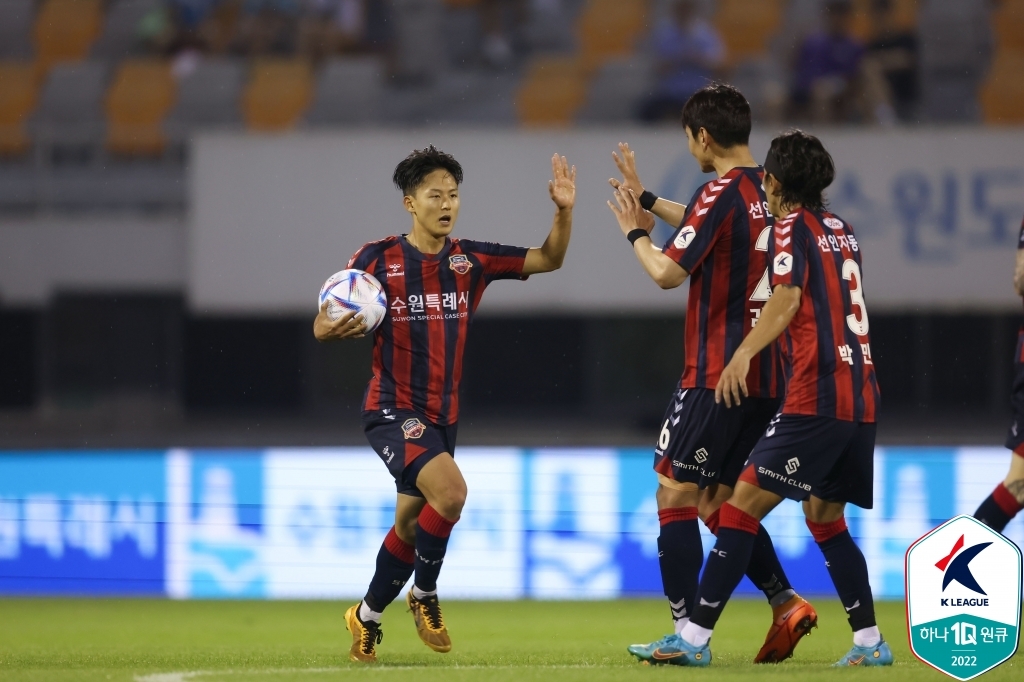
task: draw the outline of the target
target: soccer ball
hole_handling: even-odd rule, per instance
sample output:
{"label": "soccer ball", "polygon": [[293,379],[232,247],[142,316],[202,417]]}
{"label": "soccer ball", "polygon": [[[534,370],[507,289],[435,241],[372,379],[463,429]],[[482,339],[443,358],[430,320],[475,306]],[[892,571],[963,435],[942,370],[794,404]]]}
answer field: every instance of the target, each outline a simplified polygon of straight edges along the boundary
{"label": "soccer ball", "polygon": [[380,325],[386,313],[386,298],[380,283],[372,274],[356,269],[346,269],[333,274],[321,288],[318,300],[318,308],[327,303],[326,313],[329,319],[333,321],[350,311],[355,311],[366,322],[367,332],[372,332]]}

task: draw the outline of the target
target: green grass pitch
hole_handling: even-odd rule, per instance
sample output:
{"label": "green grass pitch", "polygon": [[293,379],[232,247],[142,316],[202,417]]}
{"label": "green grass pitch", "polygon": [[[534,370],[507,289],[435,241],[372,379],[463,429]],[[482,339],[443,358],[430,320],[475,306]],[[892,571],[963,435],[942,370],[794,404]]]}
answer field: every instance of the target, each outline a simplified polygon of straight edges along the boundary
{"label": "green grass pitch", "polygon": [[[200,682],[364,680],[380,681],[459,682],[468,680],[585,682],[680,679],[812,681],[825,679],[896,680],[904,681],[949,679],[914,660],[907,647],[903,603],[890,602],[878,604],[879,625],[892,646],[897,662],[891,669],[829,669],[851,644],[843,609],[836,600],[815,600],[821,626],[800,644],[795,658],[776,666],[755,666],[749,662],[763,641],[771,612],[762,600],[737,599],[730,603],[712,641],[714,663],[708,670],[640,666],[624,651],[628,643],[657,639],[668,627],[668,611],[663,600],[626,600],[602,602],[445,602],[445,615],[455,646],[449,655],[435,654],[420,643],[403,604],[396,602],[385,615],[378,664],[372,668],[351,664],[346,660],[350,639],[341,618],[347,602],[179,602],[159,600],[0,599],[0,679],[5,682],[85,680],[135,682]],[[992,681],[1024,679],[1024,656],[1019,654],[983,678]]]}

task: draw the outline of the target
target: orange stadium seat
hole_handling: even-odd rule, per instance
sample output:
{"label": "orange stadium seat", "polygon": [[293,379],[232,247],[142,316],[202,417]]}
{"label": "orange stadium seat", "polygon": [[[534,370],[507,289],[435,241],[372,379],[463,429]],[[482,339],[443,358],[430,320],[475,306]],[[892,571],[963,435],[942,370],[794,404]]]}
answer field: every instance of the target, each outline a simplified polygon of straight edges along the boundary
{"label": "orange stadium seat", "polygon": [[41,73],[45,73],[53,63],[61,61],[77,61],[86,57],[90,48],[99,35],[102,28],[102,5],[100,0],[45,0],[38,13],[34,29],[34,38],[38,63]]}
{"label": "orange stadium seat", "polygon": [[1024,77],[1024,52],[1002,50],[996,57],[980,95],[982,109],[985,121],[994,124],[1024,124]]}
{"label": "orange stadium seat", "polygon": [[130,156],[157,156],[163,153],[167,140],[162,129],[162,124],[175,100],[176,86],[167,61],[152,59],[135,59],[125,61],[120,66],[106,95],[106,110],[108,126],[106,146],[111,153]]}
{"label": "orange stadium seat", "polygon": [[27,133],[25,124],[36,104],[39,87],[34,64],[20,61],[0,61],[0,156],[16,156],[26,153],[31,145],[31,139]]}
{"label": "orange stadium seat", "polygon": [[312,101],[314,86],[310,64],[303,59],[279,59],[267,58],[254,61],[249,80],[242,97],[242,113],[246,124],[250,129],[262,131],[279,131],[291,128],[299,121]]}
{"label": "orange stadium seat", "polygon": [[580,59],[573,57],[547,57],[534,60],[517,95],[516,106],[520,121],[525,125],[538,126],[549,126],[568,125],[585,100],[587,91],[586,69]]}
{"label": "orange stadium seat", "polygon": [[[853,0],[853,22],[852,31],[855,36],[866,42],[874,39],[875,31],[871,15],[871,5],[874,0]],[[917,0],[893,0],[896,24],[904,28],[912,28],[916,25],[917,5]]]}
{"label": "orange stadium seat", "polygon": [[1024,53],[1024,0],[1005,0],[993,15],[993,28],[997,38],[997,49],[1001,51],[1011,50]]}
{"label": "orange stadium seat", "polygon": [[719,0],[714,17],[714,23],[725,45],[728,63],[734,64],[747,58],[759,56],[765,53],[768,40],[775,34],[780,22],[783,8],[780,0]]}
{"label": "orange stadium seat", "polygon": [[648,0],[589,0],[581,13],[577,28],[584,65],[589,71],[597,68],[610,57],[633,53],[637,41],[647,28]]}

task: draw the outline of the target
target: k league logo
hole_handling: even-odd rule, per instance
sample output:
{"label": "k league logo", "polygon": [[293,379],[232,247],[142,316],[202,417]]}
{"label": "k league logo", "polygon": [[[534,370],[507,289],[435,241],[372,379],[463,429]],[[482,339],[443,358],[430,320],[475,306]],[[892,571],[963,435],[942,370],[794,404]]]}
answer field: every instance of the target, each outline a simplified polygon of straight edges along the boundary
{"label": "k league logo", "polygon": [[956,679],[969,680],[990,670],[1013,656],[1016,650],[1020,623],[1022,562],[1020,550],[1009,540],[972,517],[959,516],[933,530],[911,545],[906,554],[906,594],[910,647],[916,657],[925,663]]}

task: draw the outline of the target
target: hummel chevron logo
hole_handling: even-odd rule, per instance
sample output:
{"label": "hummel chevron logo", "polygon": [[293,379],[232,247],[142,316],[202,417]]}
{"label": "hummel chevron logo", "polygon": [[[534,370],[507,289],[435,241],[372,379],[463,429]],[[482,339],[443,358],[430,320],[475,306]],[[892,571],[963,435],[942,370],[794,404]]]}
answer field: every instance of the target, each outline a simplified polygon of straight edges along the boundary
{"label": "hummel chevron logo", "polygon": [[720,605],[721,601],[711,602],[706,601],[703,597],[700,600],[700,605],[707,606],[712,608],[716,608]]}
{"label": "hummel chevron logo", "polygon": [[698,216],[702,216],[708,212],[709,211],[709,207],[704,207],[706,208],[700,208],[695,211],[695,212]]}
{"label": "hummel chevron logo", "polygon": [[676,413],[680,412],[683,406],[683,403],[679,402],[681,403],[675,403],[674,408],[674,412]]}
{"label": "hummel chevron logo", "polygon": [[708,203],[711,199],[710,195],[708,197],[707,191],[703,192],[700,199],[701,203]]}
{"label": "hummel chevron logo", "polygon": [[980,586],[970,570],[969,564],[979,553],[992,544],[991,542],[977,544],[970,547],[957,554],[964,545],[964,536],[961,535],[948,555],[935,564],[936,568],[944,571],[942,587],[943,592],[949,584],[954,581],[975,592],[985,595],[987,594]]}
{"label": "hummel chevron logo", "polygon": [[791,237],[787,237],[782,239],[777,238],[776,241],[777,246],[781,247],[785,247],[787,245],[791,242]]}
{"label": "hummel chevron logo", "polygon": [[674,416],[669,418],[673,426],[676,426],[679,422],[681,418],[678,416]]}
{"label": "hummel chevron logo", "polygon": [[778,233],[782,235],[789,233],[792,229],[791,225],[784,226],[780,224],[777,229]]}
{"label": "hummel chevron logo", "polygon": [[849,612],[856,608],[860,607],[860,603],[858,599],[852,606],[848,607],[844,607],[847,613],[848,612]]}

